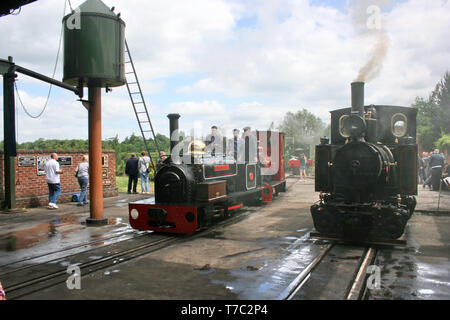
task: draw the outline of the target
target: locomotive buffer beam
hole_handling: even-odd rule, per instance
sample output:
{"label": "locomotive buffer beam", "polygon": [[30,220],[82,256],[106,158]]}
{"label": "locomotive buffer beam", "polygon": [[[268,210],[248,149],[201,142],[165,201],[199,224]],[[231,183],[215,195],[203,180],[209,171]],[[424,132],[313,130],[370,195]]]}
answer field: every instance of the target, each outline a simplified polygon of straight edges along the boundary
{"label": "locomotive buffer beam", "polygon": [[347,243],[358,244],[366,246],[376,245],[383,246],[399,246],[403,247],[407,244],[406,240],[381,239],[373,239],[369,240],[357,239],[348,239],[340,237],[338,234],[329,234],[317,232],[310,232],[310,238],[322,240],[327,240]]}

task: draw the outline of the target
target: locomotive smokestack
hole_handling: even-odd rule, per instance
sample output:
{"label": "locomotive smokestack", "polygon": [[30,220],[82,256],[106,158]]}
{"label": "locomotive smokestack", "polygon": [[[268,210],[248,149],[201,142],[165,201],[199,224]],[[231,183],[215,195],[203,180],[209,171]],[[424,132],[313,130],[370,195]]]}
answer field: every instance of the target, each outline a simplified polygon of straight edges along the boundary
{"label": "locomotive smokestack", "polygon": [[364,82],[355,82],[351,83],[351,106],[352,104],[351,113],[354,114],[358,114],[362,117],[364,114]]}
{"label": "locomotive smokestack", "polygon": [[179,124],[178,120],[180,117],[180,115],[178,114],[170,114],[166,117],[168,117],[170,121],[170,149],[171,153],[172,151],[179,141],[179,131],[178,133]]}

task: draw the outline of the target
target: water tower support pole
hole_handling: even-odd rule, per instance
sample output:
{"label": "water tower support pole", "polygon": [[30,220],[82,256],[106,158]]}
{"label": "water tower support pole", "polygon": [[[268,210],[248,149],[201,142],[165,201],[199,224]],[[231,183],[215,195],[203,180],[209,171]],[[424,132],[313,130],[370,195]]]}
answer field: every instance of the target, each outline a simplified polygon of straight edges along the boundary
{"label": "water tower support pole", "polygon": [[108,220],[103,218],[103,195],[102,172],[102,137],[101,114],[101,88],[95,87],[89,87],[89,156],[89,172],[90,194],[90,217],[86,221],[87,225],[106,225]]}
{"label": "water tower support pole", "polygon": [[[5,187],[5,204],[6,208],[12,210],[16,209],[15,182],[15,166],[16,148],[15,105],[14,84],[16,75],[15,72],[11,70],[3,75],[3,90],[4,110],[3,114],[4,118],[4,173],[5,181],[4,179]],[[9,61],[12,65],[12,59],[10,56]]]}

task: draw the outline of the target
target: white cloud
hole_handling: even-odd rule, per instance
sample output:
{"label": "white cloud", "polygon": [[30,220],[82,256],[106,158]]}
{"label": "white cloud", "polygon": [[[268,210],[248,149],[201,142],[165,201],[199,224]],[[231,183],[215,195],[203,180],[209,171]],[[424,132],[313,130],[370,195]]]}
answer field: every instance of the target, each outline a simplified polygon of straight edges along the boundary
{"label": "white cloud", "polygon": [[[172,1],[104,0],[109,6],[115,6],[127,24],[126,35],[156,130],[168,134],[167,112],[179,112],[182,116],[180,123],[187,132],[190,126],[202,127],[207,132],[211,124],[216,123],[228,130],[247,125],[262,129],[266,128],[272,121],[279,122],[285,112],[305,108],[325,120],[328,116],[328,110],[350,105],[350,82],[354,80],[370,54],[371,44],[355,30],[349,10],[314,4],[306,0],[249,1],[220,0]],[[450,67],[450,42],[448,38],[450,27],[450,0],[410,0],[391,2],[391,7],[383,9],[383,17],[390,42],[383,68],[378,77],[366,85],[366,103],[393,104],[409,106],[417,96],[426,96]],[[56,54],[63,7],[63,0],[42,0],[24,7],[18,16],[9,16],[0,18],[0,32],[8,37],[0,49],[2,59],[12,54],[18,64],[48,75],[52,73]],[[19,137],[30,139],[44,133],[49,137],[71,137],[86,134],[87,119],[73,95],[57,94],[44,115],[44,123],[19,120]],[[122,137],[139,131],[125,88],[115,88],[113,92],[104,96],[104,136],[109,137],[118,133]],[[37,110],[47,91],[43,90],[41,94],[29,93],[28,104]],[[35,85],[37,81],[21,76],[22,90]],[[250,17],[254,20],[249,26],[240,25],[240,19]],[[184,80],[179,84],[170,83],[170,77],[180,77]],[[62,59],[56,77],[62,78]],[[74,7],[84,2],[71,0]],[[158,104],[153,104],[152,97],[157,97]],[[64,112],[59,112],[58,106],[64,106]]]}

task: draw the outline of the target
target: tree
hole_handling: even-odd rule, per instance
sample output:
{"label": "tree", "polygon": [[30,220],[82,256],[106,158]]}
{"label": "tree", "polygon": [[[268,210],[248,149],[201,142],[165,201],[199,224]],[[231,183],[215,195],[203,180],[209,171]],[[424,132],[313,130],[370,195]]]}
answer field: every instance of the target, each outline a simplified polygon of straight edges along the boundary
{"label": "tree", "polygon": [[282,124],[278,128],[280,131],[285,133],[286,137],[292,137],[294,140],[293,150],[289,150],[291,154],[297,148],[302,148],[307,152],[310,148],[311,145],[317,144],[324,133],[326,129],[325,123],[319,118],[305,109],[301,109],[295,113],[289,112],[285,114]]}
{"label": "tree", "polygon": [[446,72],[444,78],[439,82],[426,100],[420,97],[417,97],[415,103],[411,106],[418,110],[417,123],[417,130],[419,142],[425,150],[432,150],[435,146],[438,140],[445,135],[450,133],[450,73]]}
{"label": "tree", "polygon": [[435,144],[438,149],[443,150],[450,150],[450,134],[445,134],[447,135],[443,135]]}

